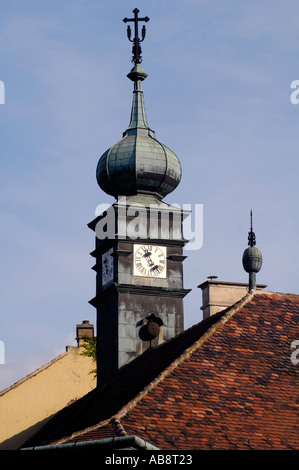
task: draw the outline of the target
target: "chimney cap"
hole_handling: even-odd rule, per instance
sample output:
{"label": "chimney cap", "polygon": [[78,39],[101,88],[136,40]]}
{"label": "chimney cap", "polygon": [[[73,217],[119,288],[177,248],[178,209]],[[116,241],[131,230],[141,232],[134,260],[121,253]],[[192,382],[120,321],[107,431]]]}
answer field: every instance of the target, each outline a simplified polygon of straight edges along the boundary
{"label": "chimney cap", "polygon": [[86,338],[93,338],[94,336],[94,325],[88,322],[90,321],[86,320],[83,320],[81,324],[77,324],[76,327],[76,338],[78,346],[83,345],[81,344],[85,342]]}

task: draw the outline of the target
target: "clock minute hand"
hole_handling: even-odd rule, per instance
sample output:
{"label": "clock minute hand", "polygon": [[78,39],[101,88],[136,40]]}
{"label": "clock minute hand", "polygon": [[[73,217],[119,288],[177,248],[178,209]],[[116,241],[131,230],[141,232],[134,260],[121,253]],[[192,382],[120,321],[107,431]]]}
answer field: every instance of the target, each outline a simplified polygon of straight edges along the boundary
{"label": "clock minute hand", "polygon": [[150,257],[151,256],[151,252],[147,251],[144,255],[145,258],[148,264],[148,266],[152,267],[154,264],[154,263]]}

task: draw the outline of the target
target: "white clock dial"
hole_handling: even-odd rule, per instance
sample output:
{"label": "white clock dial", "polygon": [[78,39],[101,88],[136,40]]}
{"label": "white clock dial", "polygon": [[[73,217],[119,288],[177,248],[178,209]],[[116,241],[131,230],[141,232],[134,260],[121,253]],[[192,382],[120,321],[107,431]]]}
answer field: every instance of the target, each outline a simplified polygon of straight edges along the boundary
{"label": "white clock dial", "polygon": [[113,247],[106,252],[102,254],[102,284],[103,286],[113,279],[114,273],[114,267],[113,258],[111,255],[113,252]]}
{"label": "white clock dial", "polygon": [[151,277],[158,278],[166,278],[166,247],[159,246],[153,245],[134,245],[134,272],[133,272],[135,276]]}

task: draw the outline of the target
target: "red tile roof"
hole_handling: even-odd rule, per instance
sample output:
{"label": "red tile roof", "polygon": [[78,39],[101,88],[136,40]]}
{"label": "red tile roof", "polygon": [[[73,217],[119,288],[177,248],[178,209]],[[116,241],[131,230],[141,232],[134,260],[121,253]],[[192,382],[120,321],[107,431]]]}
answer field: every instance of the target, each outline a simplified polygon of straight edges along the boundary
{"label": "red tile roof", "polygon": [[[59,442],[67,442],[125,435],[136,435],[159,448],[168,450],[209,449],[299,449],[299,365],[291,361],[291,343],[299,338],[299,296],[258,292],[252,292],[234,306],[198,324],[169,341],[141,356],[121,370],[117,380],[104,389],[94,391],[57,415],[52,424],[41,433],[35,443],[53,439]],[[67,418],[62,427],[63,417]]]}

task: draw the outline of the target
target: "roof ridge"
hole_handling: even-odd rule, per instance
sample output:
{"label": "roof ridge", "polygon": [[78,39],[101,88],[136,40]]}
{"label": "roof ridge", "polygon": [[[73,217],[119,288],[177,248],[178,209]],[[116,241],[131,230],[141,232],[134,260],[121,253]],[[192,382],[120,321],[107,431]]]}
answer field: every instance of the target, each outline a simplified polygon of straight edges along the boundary
{"label": "roof ridge", "polygon": [[258,295],[273,296],[279,296],[283,297],[299,299],[299,294],[291,293],[286,293],[273,291],[265,290],[256,290],[256,294]]}
{"label": "roof ridge", "polygon": [[140,400],[152,390],[156,386],[161,382],[175,369],[188,358],[190,357],[192,353],[202,346],[210,337],[234,315],[249,302],[250,302],[257,292],[256,290],[251,290],[241,299],[228,309],[226,313],[215,323],[197,340],[166,368],[153,380],[131,400],[125,405],[111,418],[119,420],[122,418],[133,408],[138,404]]}
{"label": "roof ridge", "polygon": [[121,422],[117,418],[113,417],[110,422],[115,432],[116,432],[119,437],[128,435],[123,426]]}
{"label": "roof ridge", "polygon": [[48,362],[39,367],[35,370],[29,373],[23,377],[18,380],[14,383],[6,388],[0,391],[0,397],[5,394],[21,385],[22,384],[30,379],[31,379],[43,371],[50,367],[56,362],[57,362],[61,359],[68,354],[67,350]]}

